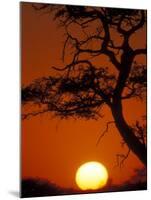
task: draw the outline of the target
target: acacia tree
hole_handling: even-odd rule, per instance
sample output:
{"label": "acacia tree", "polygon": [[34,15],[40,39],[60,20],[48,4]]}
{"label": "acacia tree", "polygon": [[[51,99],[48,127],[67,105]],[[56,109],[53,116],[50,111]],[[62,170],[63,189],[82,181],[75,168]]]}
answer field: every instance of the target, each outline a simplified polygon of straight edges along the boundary
{"label": "acacia tree", "polygon": [[[102,8],[82,6],[72,6],[62,5],[36,4],[32,6],[37,10],[44,10],[49,13],[53,14],[55,19],[59,21],[60,26],[64,27],[66,35],[62,52],[62,59],[64,62],[64,67],[51,67],[57,72],[56,76],[43,77],[34,81],[29,85],[22,88],[22,100],[23,106],[31,103],[35,105],[39,104],[41,108],[29,113],[23,113],[23,119],[47,112],[52,112],[57,116],[64,118],[71,117],[76,117],[89,119],[102,117],[101,112],[103,106],[106,105],[110,108],[114,121],[119,133],[128,147],[139,159],[146,167],[147,163],[146,132],[146,126],[137,120],[135,125],[128,124],[123,113],[124,100],[133,98],[137,98],[143,100],[146,98],[146,63],[138,63],[136,58],[141,54],[145,56],[147,52],[146,48],[146,44],[141,48],[134,48],[131,42],[131,38],[140,30],[145,29],[146,21],[146,11],[140,10]],[[93,63],[93,59],[101,55],[105,55],[110,64],[104,66],[100,58],[99,66]],[[70,59],[66,64],[66,58],[71,52]],[[108,127],[110,122],[107,122],[107,129]],[[80,36],[75,33],[79,32]]]}

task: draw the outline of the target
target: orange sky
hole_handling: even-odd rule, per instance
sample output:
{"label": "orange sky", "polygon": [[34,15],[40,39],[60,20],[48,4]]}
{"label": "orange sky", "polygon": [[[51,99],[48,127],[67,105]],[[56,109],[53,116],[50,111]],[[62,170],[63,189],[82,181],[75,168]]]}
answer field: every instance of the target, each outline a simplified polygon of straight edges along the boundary
{"label": "orange sky", "polygon": [[[45,178],[63,187],[77,188],[75,181],[75,174],[78,167],[83,163],[94,160],[102,163],[107,167],[110,177],[115,184],[123,183],[124,182],[134,175],[134,169],[144,167],[132,152],[131,152],[122,169],[118,167],[114,167],[116,164],[116,154],[127,152],[126,145],[124,148],[120,146],[122,140],[114,124],[111,125],[107,134],[103,137],[98,146],[96,144],[100,134],[106,129],[106,122],[112,120],[111,112],[108,107],[104,107],[103,111],[104,117],[96,121],[94,120],[78,120],[80,119],[60,120],[57,118],[52,118],[52,114],[45,114],[22,121],[22,177],[36,177]],[[52,75],[51,66],[58,66],[63,65],[61,58],[62,48],[64,40],[64,33],[63,28],[59,28],[57,22],[53,20],[51,14],[44,14],[41,12],[36,12],[31,6],[31,4],[23,3],[22,10],[22,56],[21,60],[22,70],[22,84],[26,85],[38,77]],[[146,103],[134,99],[126,101],[123,105],[124,114],[128,123],[133,123],[146,113]],[[144,45],[145,39],[140,40],[141,37],[145,38],[146,32],[143,30],[132,37],[131,42],[134,47],[138,47]],[[94,62],[99,64],[101,58],[97,58]],[[144,58],[140,56],[139,60],[144,63]],[[104,58],[104,63],[107,62]]]}

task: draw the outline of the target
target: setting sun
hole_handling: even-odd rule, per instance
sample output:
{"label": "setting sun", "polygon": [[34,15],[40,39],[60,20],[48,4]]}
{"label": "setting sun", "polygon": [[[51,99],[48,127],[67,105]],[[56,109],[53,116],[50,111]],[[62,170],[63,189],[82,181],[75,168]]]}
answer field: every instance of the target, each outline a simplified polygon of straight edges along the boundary
{"label": "setting sun", "polygon": [[76,183],[81,190],[90,190],[88,189],[95,190],[104,187],[106,185],[108,178],[108,174],[107,170],[105,166],[98,162],[92,161],[93,162],[88,162],[84,164],[79,167],[76,173]]}

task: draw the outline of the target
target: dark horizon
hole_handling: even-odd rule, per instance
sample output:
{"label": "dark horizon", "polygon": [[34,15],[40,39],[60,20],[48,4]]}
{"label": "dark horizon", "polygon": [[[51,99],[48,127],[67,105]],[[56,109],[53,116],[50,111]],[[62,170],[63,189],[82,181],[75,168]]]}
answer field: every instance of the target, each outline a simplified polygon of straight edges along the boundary
{"label": "dark horizon", "polygon": [[104,188],[95,190],[87,190],[83,191],[79,189],[68,188],[64,188],[60,187],[55,184],[50,182],[51,181],[41,179],[39,178],[26,178],[21,181],[21,198],[33,197],[37,197],[54,195],[65,195],[82,194],[97,193],[112,192],[133,191],[142,190],[146,190],[147,188],[147,182],[145,181],[132,182],[130,181],[125,183],[121,185],[112,185],[112,180],[109,180],[107,185]]}

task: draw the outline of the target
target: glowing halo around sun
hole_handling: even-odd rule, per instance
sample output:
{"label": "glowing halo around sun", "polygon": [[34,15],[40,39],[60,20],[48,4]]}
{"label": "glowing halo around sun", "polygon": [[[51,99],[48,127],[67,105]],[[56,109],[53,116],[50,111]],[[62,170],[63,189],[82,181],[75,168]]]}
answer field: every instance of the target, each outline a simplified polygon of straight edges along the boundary
{"label": "glowing halo around sun", "polygon": [[95,190],[103,187],[107,184],[108,178],[108,172],[106,168],[103,164],[102,164],[98,162],[92,161],[84,164],[79,167],[76,173],[76,177],[75,178],[77,186],[82,190]]}

